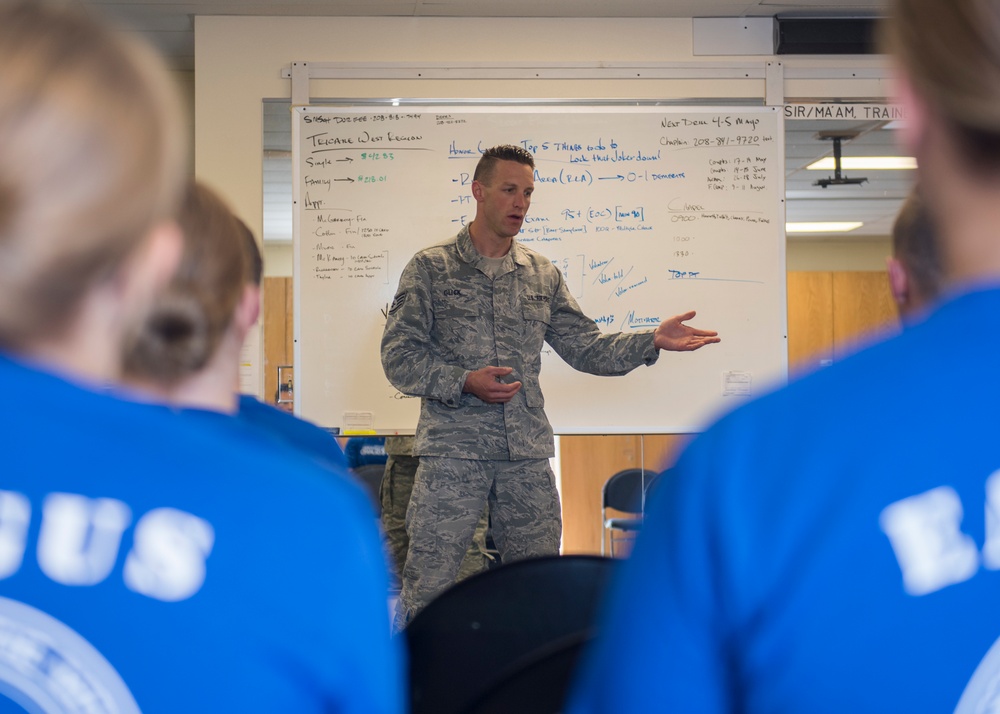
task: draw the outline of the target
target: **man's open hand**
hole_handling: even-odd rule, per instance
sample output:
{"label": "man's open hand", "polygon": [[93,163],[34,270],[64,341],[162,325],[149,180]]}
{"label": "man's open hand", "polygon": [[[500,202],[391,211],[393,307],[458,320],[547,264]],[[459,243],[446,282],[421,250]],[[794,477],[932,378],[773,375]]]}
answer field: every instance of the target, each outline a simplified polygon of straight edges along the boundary
{"label": "man's open hand", "polygon": [[695,310],[664,320],[656,329],[654,333],[654,346],[660,349],[672,351],[691,351],[699,349],[705,345],[720,342],[717,332],[697,329],[683,324],[682,323],[695,317]]}

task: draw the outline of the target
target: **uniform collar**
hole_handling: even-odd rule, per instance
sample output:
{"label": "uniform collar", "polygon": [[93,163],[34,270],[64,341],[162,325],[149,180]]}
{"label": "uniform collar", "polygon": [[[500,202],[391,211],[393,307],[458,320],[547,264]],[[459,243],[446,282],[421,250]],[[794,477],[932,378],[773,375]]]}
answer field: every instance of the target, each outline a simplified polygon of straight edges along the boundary
{"label": "uniform collar", "polygon": [[[474,247],[469,231],[468,224],[458,232],[456,243],[459,257],[465,262],[475,268],[479,268],[480,261],[482,257]],[[516,238],[513,239],[511,249],[509,253],[514,263],[521,266],[529,264],[528,263],[523,249]]]}

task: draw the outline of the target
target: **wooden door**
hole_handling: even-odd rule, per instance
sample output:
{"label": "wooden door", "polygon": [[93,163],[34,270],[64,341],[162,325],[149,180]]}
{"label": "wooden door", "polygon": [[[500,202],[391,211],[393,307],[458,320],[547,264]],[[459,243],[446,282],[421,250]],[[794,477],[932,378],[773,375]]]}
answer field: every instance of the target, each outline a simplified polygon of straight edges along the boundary
{"label": "wooden door", "polygon": [[264,397],[267,402],[274,404],[278,387],[278,366],[293,365],[293,300],[292,279],[288,277],[265,277],[262,284],[264,360]]}

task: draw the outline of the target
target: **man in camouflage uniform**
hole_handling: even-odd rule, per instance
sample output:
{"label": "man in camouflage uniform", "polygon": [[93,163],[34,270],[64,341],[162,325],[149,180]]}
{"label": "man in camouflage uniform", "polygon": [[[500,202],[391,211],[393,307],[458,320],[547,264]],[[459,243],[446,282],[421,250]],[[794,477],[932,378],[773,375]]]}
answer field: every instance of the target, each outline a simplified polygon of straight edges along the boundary
{"label": "man in camouflage uniform", "polygon": [[406,520],[410,541],[395,624],[400,628],[438,593],[452,584],[485,502],[489,504],[494,538],[503,562],[558,552],[561,532],[560,505],[548,459],[554,455],[553,432],[544,412],[539,380],[542,346],[546,342],[575,369],[599,375],[619,375],[656,361],[659,349],[693,350],[718,340],[716,334],[681,324],[695,315],[691,312],[668,319],[651,332],[605,334],[581,310],[551,260],[516,243],[534,189],[533,156],[519,147],[504,146],[486,150],[476,169],[471,191],[477,203],[476,218],[451,241],[418,252],[404,269],[387,321],[381,347],[383,367],[389,380],[401,393],[422,397],[414,449],[420,461]]}
{"label": "man in camouflage uniform", "polygon": [[[405,564],[409,543],[405,525],[405,518],[412,491],[419,458],[413,455],[414,436],[388,436],[385,440],[385,451],[388,457],[380,488],[381,520],[390,555],[397,577],[401,574]],[[488,506],[484,511],[477,526],[471,543],[464,556],[456,579],[460,581],[489,568],[489,562],[495,557],[487,551],[486,538],[488,527]]]}

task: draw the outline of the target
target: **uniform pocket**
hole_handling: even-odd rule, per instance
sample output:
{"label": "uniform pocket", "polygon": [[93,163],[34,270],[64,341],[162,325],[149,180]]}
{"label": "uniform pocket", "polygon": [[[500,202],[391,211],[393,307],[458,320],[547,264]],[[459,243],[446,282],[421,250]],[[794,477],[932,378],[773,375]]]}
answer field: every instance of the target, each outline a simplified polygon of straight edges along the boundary
{"label": "uniform pocket", "polygon": [[544,408],[544,398],[537,380],[524,380],[522,388],[526,405],[530,408]]}
{"label": "uniform pocket", "polygon": [[551,320],[551,310],[548,304],[544,303],[523,306],[522,310],[524,349],[526,354],[534,355],[541,351]]}
{"label": "uniform pocket", "polygon": [[463,304],[451,304],[436,309],[433,334],[447,359],[451,359],[468,369],[477,369],[483,366],[489,353],[487,341],[480,328],[480,316],[475,307]]}
{"label": "uniform pocket", "polygon": [[522,318],[526,321],[543,323],[547,327],[551,321],[551,309],[548,303],[540,303],[525,305],[522,308]]}
{"label": "uniform pocket", "polygon": [[478,317],[478,312],[475,307],[470,305],[458,304],[453,304],[438,308],[435,311],[436,318],[441,320],[456,319],[474,319]]}
{"label": "uniform pocket", "polygon": [[522,377],[524,397],[527,406],[533,408],[543,408],[544,400],[537,378],[537,374],[531,374],[534,370],[530,366],[540,353],[544,345],[544,341],[551,322],[551,309],[549,304],[544,302],[527,304],[522,307],[522,313],[524,334],[523,353],[525,357],[526,374]]}

